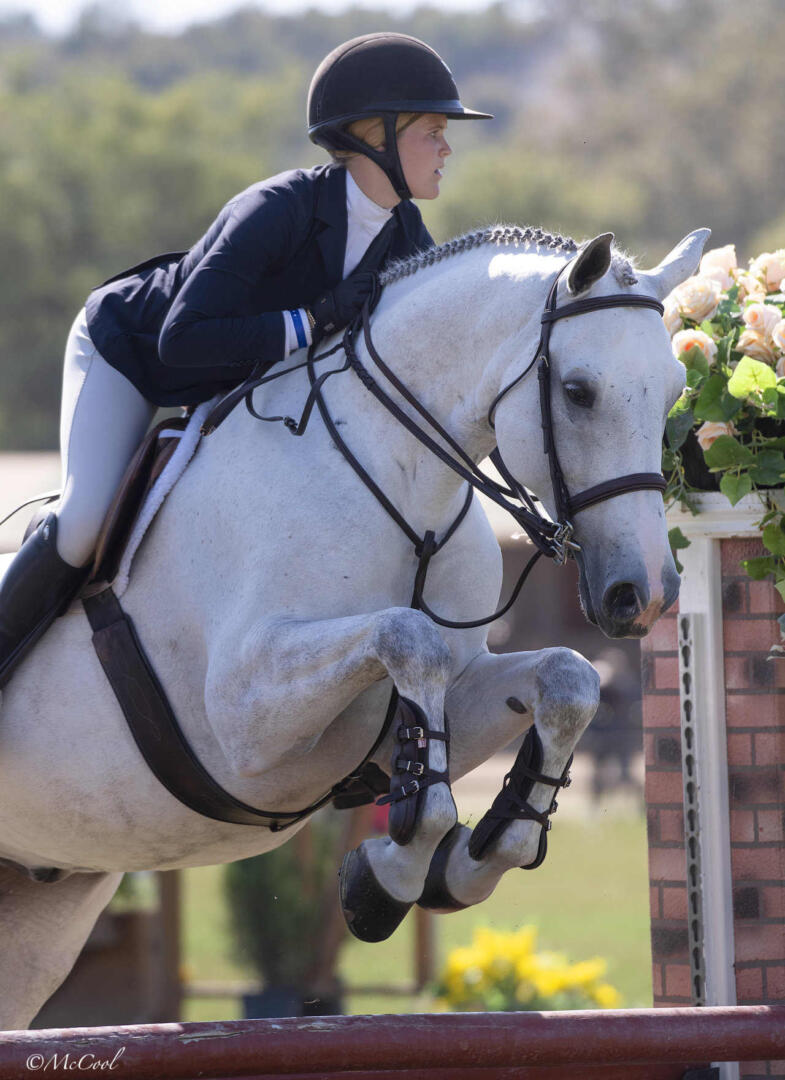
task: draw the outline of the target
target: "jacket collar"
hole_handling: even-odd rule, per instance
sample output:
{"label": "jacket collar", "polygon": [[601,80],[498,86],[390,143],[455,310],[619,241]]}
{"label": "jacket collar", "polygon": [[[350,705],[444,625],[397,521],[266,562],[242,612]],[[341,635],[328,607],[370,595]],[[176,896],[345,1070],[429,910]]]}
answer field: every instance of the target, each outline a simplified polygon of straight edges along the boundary
{"label": "jacket collar", "polygon": [[346,172],[344,166],[332,165],[327,168],[318,194],[315,215],[317,219],[323,223],[323,228],[318,232],[317,243],[324,262],[328,281],[335,283],[341,280],[347,235]]}

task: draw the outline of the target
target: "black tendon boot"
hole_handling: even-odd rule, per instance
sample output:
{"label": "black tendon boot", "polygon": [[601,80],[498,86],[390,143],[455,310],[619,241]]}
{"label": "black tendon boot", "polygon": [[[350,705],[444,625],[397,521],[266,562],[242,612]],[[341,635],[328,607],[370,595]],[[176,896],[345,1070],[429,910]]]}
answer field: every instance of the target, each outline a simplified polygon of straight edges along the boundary
{"label": "black tendon boot", "polygon": [[35,532],[24,542],[0,583],[0,687],[6,684],[17,664],[55,619],[65,611],[88,575],[90,567],[74,568],[58,555],[56,545],[57,519],[54,513],[48,515]]}

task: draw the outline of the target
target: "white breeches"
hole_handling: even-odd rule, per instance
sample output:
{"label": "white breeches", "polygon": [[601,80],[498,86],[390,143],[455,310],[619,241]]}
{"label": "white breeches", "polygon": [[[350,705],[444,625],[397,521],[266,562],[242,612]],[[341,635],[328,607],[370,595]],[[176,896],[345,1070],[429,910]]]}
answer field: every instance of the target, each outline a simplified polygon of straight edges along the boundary
{"label": "white breeches", "polygon": [[84,308],[76,318],[69,334],[65,351],[60,437],[62,461],[62,496],[55,510],[58,519],[57,546],[59,555],[73,566],[83,566],[92,555],[101,526],[130,459],[142,440],[156,410],[125,377],[108,364],[95,347],[89,335]]}

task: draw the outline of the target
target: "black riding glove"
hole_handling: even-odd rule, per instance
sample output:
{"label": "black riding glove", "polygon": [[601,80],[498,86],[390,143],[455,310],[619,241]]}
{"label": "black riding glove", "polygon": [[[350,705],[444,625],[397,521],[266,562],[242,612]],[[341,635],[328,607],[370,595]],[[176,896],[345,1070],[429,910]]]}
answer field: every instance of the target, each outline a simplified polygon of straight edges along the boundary
{"label": "black riding glove", "polygon": [[365,301],[371,294],[374,288],[375,274],[370,271],[356,271],[338,284],[334,289],[328,291],[313,302],[309,308],[313,321],[311,333],[314,344],[318,343],[323,337],[345,327],[352,322],[361,309]]}

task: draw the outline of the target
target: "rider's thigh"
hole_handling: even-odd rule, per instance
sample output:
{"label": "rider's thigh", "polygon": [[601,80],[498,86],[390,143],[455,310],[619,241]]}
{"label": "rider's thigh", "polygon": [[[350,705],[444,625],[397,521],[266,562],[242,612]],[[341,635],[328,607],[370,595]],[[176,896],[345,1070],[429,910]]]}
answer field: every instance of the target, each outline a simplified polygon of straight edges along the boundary
{"label": "rider's thigh", "polygon": [[82,310],[73,324],[65,350],[60,438],[62,459],[63,493],[57,509],[58,524],[57,543],[59,555],[72,565],[81,566],[91,557],[104,518],[130,459],[144,436],[155,410],[126,377],[111,367],[94,346],[87,329],[85,314]]}

